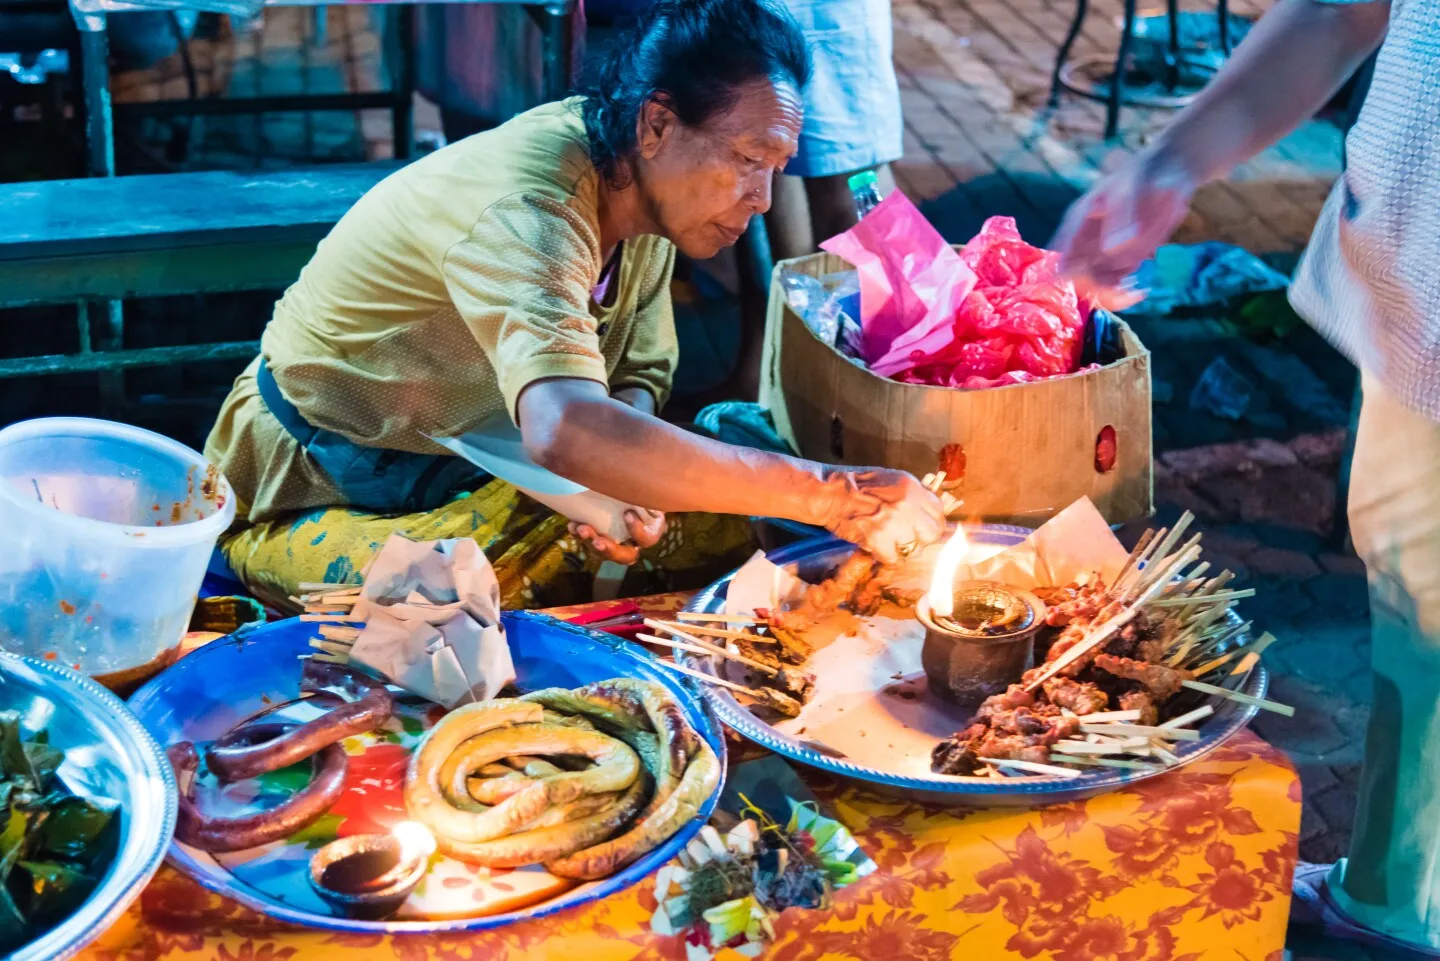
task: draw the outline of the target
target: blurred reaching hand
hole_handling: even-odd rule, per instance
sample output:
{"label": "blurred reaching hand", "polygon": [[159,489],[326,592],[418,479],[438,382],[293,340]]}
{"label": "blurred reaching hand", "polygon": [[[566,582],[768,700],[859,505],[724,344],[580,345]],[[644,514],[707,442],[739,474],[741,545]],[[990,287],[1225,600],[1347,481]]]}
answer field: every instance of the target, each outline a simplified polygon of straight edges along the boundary
{"label": "blurred reaching hand", "polygon": [[1061,254],[1063,272],[1077,280],[1078,291],[1100,305],[1116,310],[1135,302],[1136,294],[1126,283],[1142,262],[1170,238],[1185,216],[1198,184],[1179,164],[1168,163],[1157,154],[1142,154],[1096,184],[1070,207],[1050,246]]}

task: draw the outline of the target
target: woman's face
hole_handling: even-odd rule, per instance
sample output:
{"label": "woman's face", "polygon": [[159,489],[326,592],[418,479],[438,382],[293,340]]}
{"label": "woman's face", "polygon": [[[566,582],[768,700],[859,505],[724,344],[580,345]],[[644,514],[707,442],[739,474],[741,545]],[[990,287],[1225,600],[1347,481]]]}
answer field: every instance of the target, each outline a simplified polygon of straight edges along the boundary
{"label": "woman's face", "polygon": [[755,81],[742,87],[736,104],[701,127],[687,127],[664,105],[652,101],[642,110],[635,175],[642,202],[661,235],[672,241],[681,252],[694,259],[706,259],[737,242],[753,214],[763,214],[770,207],[772,179],[796,152],[803,116],[799,92],[788,82]]}

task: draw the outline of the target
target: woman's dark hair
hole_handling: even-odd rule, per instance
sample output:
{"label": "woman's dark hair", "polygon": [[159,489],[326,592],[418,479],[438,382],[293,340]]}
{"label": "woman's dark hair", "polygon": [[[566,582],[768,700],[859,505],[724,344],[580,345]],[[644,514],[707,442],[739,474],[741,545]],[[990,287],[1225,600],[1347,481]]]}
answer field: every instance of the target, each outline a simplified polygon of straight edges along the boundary
{"label": "woman's dark hair", "polygon": [[582,112],[592,159],[603,178],[620,187],[627,178],[624,161],[636,150],[638,118],[645,103],[653,98],[665,104],[686,126],[700,126],[738,101],[740,87],[756,80],[787,80],[800,89],[809,81],[811,66],[805,38],[796,22],[785,10],[765,0],[658,0],[613,44],[592,83],[584,91]]}

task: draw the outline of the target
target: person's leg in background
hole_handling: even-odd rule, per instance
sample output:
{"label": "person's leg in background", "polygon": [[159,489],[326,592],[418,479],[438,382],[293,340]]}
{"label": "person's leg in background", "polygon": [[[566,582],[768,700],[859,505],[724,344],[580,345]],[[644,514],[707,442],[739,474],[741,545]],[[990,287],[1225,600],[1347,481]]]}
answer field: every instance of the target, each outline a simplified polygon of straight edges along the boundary
{"label": "person's leg in background", "polygon": [[849,181],[852,176],[865,170],[875,170],[882,195],[896,188],[888,162],[825,176],[803,177],[787,175],[778,179],[773,191],[772,207],[766,219],[772,254],[776,262],[816,252],[821,242],[845,231],[858,221]]}
{"label": "person's leg in background", "polygon": [[1327,891],[1339,909],[1365,927],[1418,946],[1440,949],[1440,425],[1405,407],[1368,374],[1361,375],[1364,394],[1353,462],[1349,512],[1355,547],[1366,564],[1370,584],[1374,691],[1354,830],[1348,859],[1338,863],[1329,875]]}
{"label": "person's leg in background", "polygon": [[[811,47],[814,72],[803,94],[805,115],[798,152],[773,187],[771,209],[764,220],[774,262],[814,253],[819,243],[854,225],[856,217],[848,185],[849,176],[864,170],[878,171],[882,193],[894,188],[888,165],[903,153],[903,132],[899,89],[892,60],[893,38],[890,0],[785,0],[785,5],[801,27]],[[758,383],[763,330],[745,346],[739,383]]]}

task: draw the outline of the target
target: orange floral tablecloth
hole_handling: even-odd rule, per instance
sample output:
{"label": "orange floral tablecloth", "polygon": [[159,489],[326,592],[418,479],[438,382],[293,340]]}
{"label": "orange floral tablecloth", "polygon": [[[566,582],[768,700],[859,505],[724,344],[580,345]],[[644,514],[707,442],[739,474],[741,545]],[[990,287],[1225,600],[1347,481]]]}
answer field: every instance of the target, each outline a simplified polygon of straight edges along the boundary
{"label": "orange floral tablecloth", "polygon": [[[772,961],[985,959],[1010,957],[1052,961],[1280,961],[1298,843],[1301,793],[1298,777],[1282,754],[1247,731],[1200,762],[1125,791],[1039,810],[938,810],[872,794],[801,768],[801,775],[828,811],[848,826],[879,869],[838,894],[832,912],[789,910],[777,922],[777,940],[762,957]],[[426,936],[360,936],[286,927],[210,893],[166,866],[122,919],[80,956],[91,961],[310,961],[343,955],[355,961],[520,961],[525,958],[644,961],[685,958],[680,939],[654,936],[648,928],[655,906],[651,883],[544,919],[476,933]],[[646,600],[647,612],[678,609],[680,597]]]}

